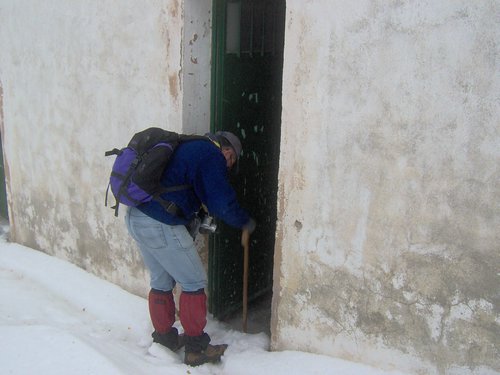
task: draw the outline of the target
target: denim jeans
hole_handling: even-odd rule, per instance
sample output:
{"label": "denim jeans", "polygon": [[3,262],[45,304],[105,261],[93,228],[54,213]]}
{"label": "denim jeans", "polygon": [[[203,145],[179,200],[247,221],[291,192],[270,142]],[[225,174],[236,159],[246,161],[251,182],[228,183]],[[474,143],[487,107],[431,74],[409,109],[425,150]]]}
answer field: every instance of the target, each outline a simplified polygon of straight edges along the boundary
{"label": "denim jeans", "polygon": [[125,218],[128,230],[137,243],[142,254],[144,263],[150,272],[150,286],[154,289],[166,291],[172,290],[178,282],[184,292],[193,292],[206,287],[207,283],[206,273],[192,238],[184,225],[167,225],[149,217],[136,208],[128,208]]}

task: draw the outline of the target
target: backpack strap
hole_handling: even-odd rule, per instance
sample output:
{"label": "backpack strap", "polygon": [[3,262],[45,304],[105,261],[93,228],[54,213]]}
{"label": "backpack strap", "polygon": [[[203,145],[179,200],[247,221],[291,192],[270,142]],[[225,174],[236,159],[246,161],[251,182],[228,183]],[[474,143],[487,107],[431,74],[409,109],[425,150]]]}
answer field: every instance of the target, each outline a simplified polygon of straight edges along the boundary
{"label": "backpack strap", "polygon": [[108,196],[110,186],[110,182],[108,182],[108,185],[106,190],[105,199],[105,205],[107,208]]}
{"label": "backpack strap", "polygon": [[212,133],[206,133],[205,138],[210,141],[220,149],[222,149],[220,140],[219,140],[218,136]]}
{"label": "backpack strap", "polygon": [[117,155],[121,155],[121,154],[123,151],[123,149],[119,149],[115,148],[111,150],[105,152],[105,156]]}
{"label": "backpack strap", "polygon": [[[115,201],[116,201],[115,205],[110,207],[112,209],[116,212],[114,214],[116,218],[117,216],[118,218],[119,201],[118,201],[115,196]],[[106,190],[105,201],[105,206],[107,206],[108,198],[108,194],[110,186],[110,184],[109,182]]]}
{"label": "backpack strap", "polygon": [[[122,154],[123,153],[123,149],[119,149],[115,148],[111,150],[105,152],[105,156],[117,155],[117,156]],[[115,205],[111,207],[115,211],[115,215],[117,218],[118,214],[119,203],[115,196],[116,203]],[[108,182],[108,185],[106,190],[105,201],[105,206],[107,206],[108,200],[108,195],[110,186],[110,182]]]}
{"label": "backpack strap", "polygon": [[163,208],[170,214],[174,216],[180,217],[184,217],[182,210],[173,202],[162,198],[160,195],[165,193],[179,191],[189,189],[193,186],[186,184],[184,185],[180,185],[168,187],[162,187],[158,193],[153,196],[153,200],[155,200],[162,205]]}
{"label": "backpack strap", "polygon": [[182,210],[177,206],[174,202],[165,200],[161,198],[157,199],[157,200],[165,210],[165,211],[174,216],[176,216],[182,218],[184,217]]}
{"label": "backpack strap", "polygon": [[192,188],[192,186],[188,184],[183,184],[185,185],[179,185],[168,187],[162,187],[160,188],[158,193],[154,196],[159,198],[159,195],[162,194],[170,192],[174,192],[182,190],[184,190]]}

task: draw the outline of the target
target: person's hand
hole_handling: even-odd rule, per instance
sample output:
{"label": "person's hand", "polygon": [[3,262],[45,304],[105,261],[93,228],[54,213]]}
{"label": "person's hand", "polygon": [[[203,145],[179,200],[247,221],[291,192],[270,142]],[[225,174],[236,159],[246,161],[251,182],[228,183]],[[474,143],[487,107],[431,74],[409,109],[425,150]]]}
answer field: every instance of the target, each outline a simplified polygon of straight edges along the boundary
{"label": "person's hand", "polygon": [[252,218],[251,217],[245,225],[244,225],[242,229],[245,230],[246,230],[251,234],[253,233],[256,227],[256,221]]}
{"label": "person's hand", "polygon": [[256,226],[256,222],[251,217],[247,224],[243,227],[242,232],[241,243],[243,247],[248,247],[249,243],[250,234],[255,230]]}

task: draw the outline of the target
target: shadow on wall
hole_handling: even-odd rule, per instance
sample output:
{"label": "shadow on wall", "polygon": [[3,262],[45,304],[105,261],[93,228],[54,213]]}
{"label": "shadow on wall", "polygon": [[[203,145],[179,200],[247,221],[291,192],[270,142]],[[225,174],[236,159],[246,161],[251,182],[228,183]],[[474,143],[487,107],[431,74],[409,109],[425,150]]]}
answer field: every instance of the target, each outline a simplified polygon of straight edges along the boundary
{"label": "shadow on wall", "polygon": [[3,221],[8,221],[8,212],[6,191],[5,178],[5,172],[3,154],[3,141],[2,137],[3,129],[3,87],[0,81],[0,218]]}

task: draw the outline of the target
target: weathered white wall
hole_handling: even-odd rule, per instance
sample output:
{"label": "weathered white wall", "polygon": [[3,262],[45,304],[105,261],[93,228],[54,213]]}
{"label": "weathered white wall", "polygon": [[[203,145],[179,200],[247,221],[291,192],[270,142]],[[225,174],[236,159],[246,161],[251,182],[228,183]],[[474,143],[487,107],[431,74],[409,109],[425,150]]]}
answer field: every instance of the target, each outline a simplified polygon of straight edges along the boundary
{"label": "weathered white wall", "polygon": [[212,45],[211,18],[212,0],[201,1],[197,0],[184,0],[184,19],[182,51],[183,51],[182,70],[183,78],[182,82],[183,94],[183,131],[188,134],[192,133],[203,134],[209,130],[210,126],[210,103],[211,81],[211,51]]}
{"label": "weathered white wall", "polygon": [[145,293],[148,282],[140,257],[125,229],[122,207],[119,219],[113,216],[113,211],[104,206],[104,195],[113,158],[104,158],[105,150],[126,145],[133,133],[151,125],[163,126],[178,131],[182,130],[182,38],[183,16],[181,0],[142,1],[138,0],[121,1],[3,0],[0,4],[0,80],[3,86],[3,138],[8,174],[9,201],[12,237],[14,241],[54,254],[137,293]]}
{"label": "weathered white wall", "polygon": [[500,370],[499,341],[500,190],[500,70],[500,3],[496,1],[377,1],[287,0],[278,222],[272,328],[274,349],[295,349],[328,354],[390,368],[396,367],[420,374],[461,373],[489,374]]}
{"label": "weathered white wall", "polygon": [[[489,369],[500,371],[498,359],[500,328],[498,289],[500,202],[499,26],[500,6],[497,1],[387,1],[287,0],[279,203],[272,341],[273,349],[297,349],[344,357],[389,368],[396,367],[417,373],[488,373]],[[154,124],[188,132],[208,131],[209,37],[205,32],[211,8],[204,2],[197,8],[197,0],[118,1],[2,0],[0,4],[0,118],[6,165],[12,240],[54,254],[141,295],[149,288],[142,262],[124,227],[123,209],[118,219],[102,204],[112,160],[104,158],[104,151],[125,144],[133,132]]]}

